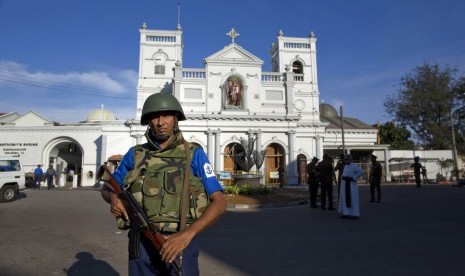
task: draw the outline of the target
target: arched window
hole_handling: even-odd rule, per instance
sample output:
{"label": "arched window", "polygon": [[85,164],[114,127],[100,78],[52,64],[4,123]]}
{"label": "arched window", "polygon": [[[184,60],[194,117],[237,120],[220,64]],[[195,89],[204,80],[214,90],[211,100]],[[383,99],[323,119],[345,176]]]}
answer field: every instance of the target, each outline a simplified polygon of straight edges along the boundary
{"label": "arched window", "polygon": [[166,54],[160,51],[156,52],[153,57],[155,62],[155,69],[154,73],[157,75],[164,75],[165,73],[165,65],[167,58]]}
{"label": "arched window", "polygon": [[294,61],[292,64],[292,69],[293,73],[298,74],[303,74],[303,66],[301,62],[299,61]]}

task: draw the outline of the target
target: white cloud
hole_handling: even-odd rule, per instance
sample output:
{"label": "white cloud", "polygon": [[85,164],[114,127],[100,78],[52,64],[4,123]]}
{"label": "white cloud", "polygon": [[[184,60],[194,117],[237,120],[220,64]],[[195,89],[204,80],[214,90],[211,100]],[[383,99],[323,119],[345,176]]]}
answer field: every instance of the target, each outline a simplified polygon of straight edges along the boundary
{"label": "white cloud", "polygon": [[82,91],[90,91],[104,95],[121,95],[128,92],[128,87],[134,87],[137,80],[137,73],[130,70],[115,70],[111,73],[102,71],[78,72],[50,73],[52,72],[31,72],[25,65],[10,61],[0,60],[0,78],[10,82],[33,86],[37,86],[46,88],[55,87],[59,87],[63,90]]}
{"label": "white cloud", "polygon": [[0,112],[7,112],[16,111],[21,114],[32,110],[54,121],[60,122],[83,121],[91,110],[98,108],[103,104],[104,108],[114,112],[119,119],[126,119],[126,115],[134,118],[135,112],[137,73],[131,70],[121,70],[109,68],[106,70],[82,72],[64,72],[60,73],[41,71],[32,71],[26,65],[10,61],[0,60],[0,94],[2,95],[0,103]]}

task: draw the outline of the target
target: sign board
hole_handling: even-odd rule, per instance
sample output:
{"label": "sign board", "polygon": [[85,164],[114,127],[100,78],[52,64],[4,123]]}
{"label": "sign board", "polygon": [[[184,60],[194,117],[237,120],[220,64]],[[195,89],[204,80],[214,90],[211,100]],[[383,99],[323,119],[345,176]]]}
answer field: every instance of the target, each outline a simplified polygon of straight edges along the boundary
{"label": "sign board", "polygon": [[279,177],[279,172],[277,171],[272,171],[268,172],[270,173],[270,178],[273,179],[278,179]]}
{"label": "sign board", "polygon": [[231,172],[227,171],[220,171],[219,174],[219,179],[222,180],[227,180],[231,179]]}

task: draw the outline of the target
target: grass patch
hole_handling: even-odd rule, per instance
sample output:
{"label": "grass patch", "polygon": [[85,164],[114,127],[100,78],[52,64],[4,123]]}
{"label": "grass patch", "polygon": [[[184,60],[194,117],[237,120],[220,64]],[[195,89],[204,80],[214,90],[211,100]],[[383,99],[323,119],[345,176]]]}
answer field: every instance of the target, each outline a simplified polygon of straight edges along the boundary
{"label": "grass patch", "polygon": [[245,195],[262,195],[269,194],[272,190],[266,186],[261,186],[263,185],[257,186],[251,186],[247,184],[245,184],[240,186],[234,185],[225,186],[224,189],[224,194]]}

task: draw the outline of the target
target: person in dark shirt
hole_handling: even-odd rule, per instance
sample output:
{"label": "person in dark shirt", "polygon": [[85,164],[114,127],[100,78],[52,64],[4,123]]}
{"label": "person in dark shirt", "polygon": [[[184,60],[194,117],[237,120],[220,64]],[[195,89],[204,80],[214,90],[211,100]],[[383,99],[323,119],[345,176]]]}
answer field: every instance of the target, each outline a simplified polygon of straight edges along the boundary
{"label": "person in dark shirt", "polygon": [[335,210],[333,207],[333,186],[334,170],[333,165],[330,161],[330,157],[328,154],[324,154],[321,162],[316,165],[316,170],[318,174],[321,184],[321,209],[326,211],[326,199],[328,199],[328,210]]}
{"label": "person in dark shirt", "polygon": [[315,157],[314,157],[311,162],[307,165],[306,169],[307,175],[307,180],[309,187],[310,207],[313,208],[318,208],[318,206],[316,203],[319,184],[319,181],[316,170],[316,165],[319,159]]}
{"label": "person in dark shirt", "polygon": [[421,188],[421,174],[422,166],[420,162],[419,161],[419,156],[415,156],[414,159],[414,163],[410,167],[414,169],[414,174],[417,188]]}
{"label": "person in dark shirt", "polygon": [[376,202],[380,204],[381,194],[381,184],[382,172],[382,168],[381,164],[377,161],[377,156],[373,155],[371,157],[371,161],[372,163],[370,169],[369,181],[370,185],[370,190],[371,198],[370,202],[375,202],[375,187],[377,191],[377,198]]}

